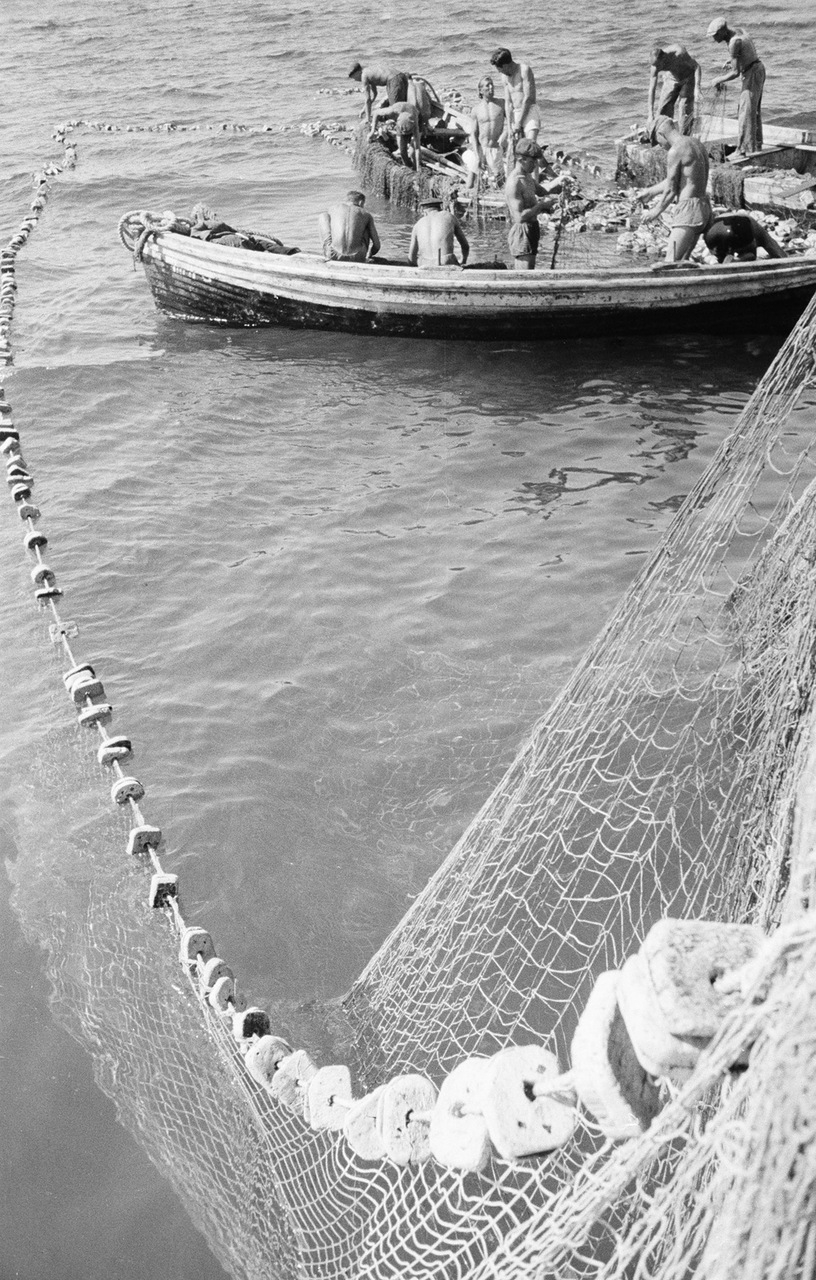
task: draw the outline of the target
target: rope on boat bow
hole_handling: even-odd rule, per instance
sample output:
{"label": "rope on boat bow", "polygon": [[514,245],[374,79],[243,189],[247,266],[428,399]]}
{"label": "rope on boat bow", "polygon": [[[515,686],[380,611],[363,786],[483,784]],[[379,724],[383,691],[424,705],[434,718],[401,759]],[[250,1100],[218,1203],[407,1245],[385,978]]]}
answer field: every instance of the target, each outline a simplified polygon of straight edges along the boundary
{"label": "rope on boat bow", "polygon": [[118,226],[119,237],[125,248],[133,254],[134,267],[141,260],[145,245],[161,231],[174,229],[179,221],[174,211],[166,211],[160,215],[144,210],[127,212],[120,220]]}

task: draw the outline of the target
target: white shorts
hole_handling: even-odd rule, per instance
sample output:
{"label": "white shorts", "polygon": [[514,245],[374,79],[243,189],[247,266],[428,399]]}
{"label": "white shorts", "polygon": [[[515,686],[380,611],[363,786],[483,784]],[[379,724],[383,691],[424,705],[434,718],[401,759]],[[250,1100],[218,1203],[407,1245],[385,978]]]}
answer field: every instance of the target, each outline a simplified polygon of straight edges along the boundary
{"label": "white shorts", "polygon": [[524,125],[523,133],[526,138],[537,134],[541,127],[541,117],[539,108],[537,103],[531,105],[528,110]]}

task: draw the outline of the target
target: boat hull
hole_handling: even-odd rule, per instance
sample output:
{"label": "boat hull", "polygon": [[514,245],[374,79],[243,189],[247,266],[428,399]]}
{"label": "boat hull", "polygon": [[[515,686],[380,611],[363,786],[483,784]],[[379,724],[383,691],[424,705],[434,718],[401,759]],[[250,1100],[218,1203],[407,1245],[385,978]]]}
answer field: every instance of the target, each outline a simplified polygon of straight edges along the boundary
{"label": "boat hull", "polygon": [[562,270],[526,272],[448,268],[432,270],[325,262],[315,254],[269,255],[202,243],[170,233],[162,233],[143,248],[143,264],[159,309],[184,320],[245,327],[271,325],[406,337],[461,339],[516,339],[525,340],[681,332],[763,333],[788,330],[816,290],[816,258],[705,268],[688,266],[597,270],[593,273]]}

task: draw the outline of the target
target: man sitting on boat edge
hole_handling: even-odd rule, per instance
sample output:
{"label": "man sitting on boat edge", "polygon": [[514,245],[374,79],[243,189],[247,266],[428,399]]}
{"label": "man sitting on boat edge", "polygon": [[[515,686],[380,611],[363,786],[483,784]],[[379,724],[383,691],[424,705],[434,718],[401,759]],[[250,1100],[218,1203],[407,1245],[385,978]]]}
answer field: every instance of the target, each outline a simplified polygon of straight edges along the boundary
{"label": "man sitting on boat edge", "polygon": [[357,190],[347,192],[345,201],[338,203],[319,215],[318,223],[325,259],[334,261],[359,262],[368,260],[379,252],[381,243],[372,215],[364,209],[365,195]]}
{"label": "man sitting on boat edge", "polygon": [[[422,201],[420,206],[425,212],[413,227],[408,256],[410,265],[421,267],[454,266],[464,266],[468,260],[470,245],[458,220],[452,212],[442,209],[442,199],[434,197]],[[462,254],[461,263],[454,253],[454,241],[459,243]]]}

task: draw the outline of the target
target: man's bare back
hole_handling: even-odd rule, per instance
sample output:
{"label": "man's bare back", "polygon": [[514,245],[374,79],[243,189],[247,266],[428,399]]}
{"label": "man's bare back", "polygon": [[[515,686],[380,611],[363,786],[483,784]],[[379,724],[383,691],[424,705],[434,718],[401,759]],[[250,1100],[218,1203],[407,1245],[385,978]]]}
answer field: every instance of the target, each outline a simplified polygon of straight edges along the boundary
{"label": "man's bare back", "polygon": [[695,75],[699,64],[689,53],[685,46],[678,44],[664,45],[661,50],[662,56],[658,70],[671,76],[677,81],[683,81]]}
{"label": "man's bare back", "polygon": [[409,247],[409,260],[414,266],[425,267],[459,265],[454,250],[455,242],[459,243],[462,253],[461,265],[466,262],[469,252],[469,244],[458,221],[451,213],[438,208],[430,208],[414,226]]}
{"label": "man's bare back", "polygon": [[363,261],[379,252],[380,242],[372,215],[361,206],[364,200],[362,193],[350,192],[345,202],[339,203],[320,215],[319,226],[325,257],[332,260],[351,261]]}

